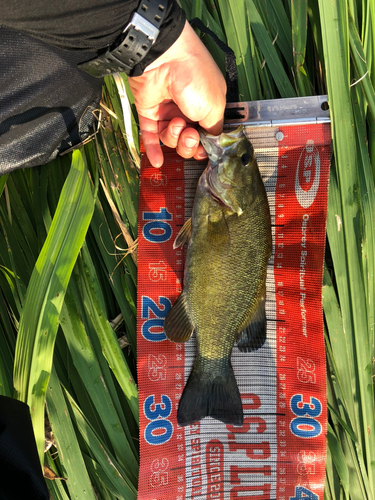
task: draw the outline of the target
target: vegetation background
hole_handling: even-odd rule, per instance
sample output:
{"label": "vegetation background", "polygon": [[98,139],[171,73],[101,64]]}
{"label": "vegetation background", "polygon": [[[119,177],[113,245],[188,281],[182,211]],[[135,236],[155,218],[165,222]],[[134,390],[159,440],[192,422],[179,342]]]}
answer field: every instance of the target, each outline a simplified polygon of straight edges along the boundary
{"label": "vegetation background", "polygon": [[[105,78],[97,132],[87,144],[47,165],[18,171],[0,179],[0,394],[19,398],[30,405],[40,459],[56,475],[70,480],[47,480],[53,499],[131,499],[137,497],[138,451],[138,409],[136,381],[136,253],[125,253],[136,238],[139,167],[136,117],[124,75]],[[189,18],[198,17],[235,51],[238,69],[240,97],[243,101],[328,93],[332,125],[333,153],[331,170],[323,292],[327,363],[329,423],[325,499],[375,500],[374,329],[375,199],[374,184],[375,162],[375,1],[367,0],[179,0]],[[202,38],[223,70],[224,56],[208,36]],[[52,425],[54,441],[45,454],[45,418]],[[127,109],[127,93],[132,106]]]}

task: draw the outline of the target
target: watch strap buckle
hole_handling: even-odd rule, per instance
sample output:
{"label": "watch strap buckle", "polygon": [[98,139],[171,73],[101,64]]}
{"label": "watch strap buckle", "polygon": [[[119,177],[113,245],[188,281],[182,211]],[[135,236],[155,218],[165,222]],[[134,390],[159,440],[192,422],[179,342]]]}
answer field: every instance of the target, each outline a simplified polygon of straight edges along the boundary
{"label": "watch strap buckle", "polygon": [[95,77],[100,78],[115,72],[124,72],[129,76],[133,69],[147,54],[156,40],[159,33],[159,29],[165,16],[167,8],[167,0],[143,0],[129,22],[123,32],[123,38],[120,44],[116,45],[113,49],[109,49],[103,54],[87,62],[77,65],[83,70]]}

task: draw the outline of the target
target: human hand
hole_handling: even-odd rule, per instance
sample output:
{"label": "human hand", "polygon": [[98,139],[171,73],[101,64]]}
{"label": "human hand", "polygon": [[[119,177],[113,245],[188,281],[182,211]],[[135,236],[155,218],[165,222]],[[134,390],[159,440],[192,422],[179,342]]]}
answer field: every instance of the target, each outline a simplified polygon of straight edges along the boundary
{"label": "human hand", "polygon": [[199,143],[199,132],[190,125],[197,124],[210,133],[216,135],[222,133],[224,112],[226,101],[226,86],[224,77],[209,53],[187,21],[180,36],[172,46],[161,56],[148,66],[141,76],[128,78],[130,87],[135,99],[135,103],[139,117],[139,123],[145,150],[151,164],[158,169],[163,163],[163,155],[160,145],[159,140],[168,147],[173,148],[184,158],[190,158],[201,159],[207,156],[203,148]]}

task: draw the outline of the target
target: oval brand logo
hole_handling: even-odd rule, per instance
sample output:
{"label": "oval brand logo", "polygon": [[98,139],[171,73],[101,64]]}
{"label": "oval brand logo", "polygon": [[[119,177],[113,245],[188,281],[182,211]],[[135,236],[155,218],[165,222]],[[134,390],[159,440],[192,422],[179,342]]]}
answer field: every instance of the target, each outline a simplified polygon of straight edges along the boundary
{"label": "oval brand logo", "polygon": [[300,156],[298,161],[295,182],[295,191],[298,202],[305,209],[310,207],[314,201],[319,187],[320,171],[320,162],[319,151],[314,145],[314,140],[308,140],[305,147]]}

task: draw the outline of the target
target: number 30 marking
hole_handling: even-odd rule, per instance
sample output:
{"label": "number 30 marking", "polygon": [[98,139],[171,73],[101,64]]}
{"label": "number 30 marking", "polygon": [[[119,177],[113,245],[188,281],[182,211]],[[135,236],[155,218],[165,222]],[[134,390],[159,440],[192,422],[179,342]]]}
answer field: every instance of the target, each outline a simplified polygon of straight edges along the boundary
{"label": "number 30 marking", "polygon": [[290,423],[290,431],[296,436],[302,438],[314,438],[321,434],[322,430],[322,427],[320,423],[315,417],[320,417],[322,410],[321,402],[316,398],[310,397],[310,403],[304,403],[302,394],[295,394],[290,401],[290,407],[292,411],[296,416]]}

